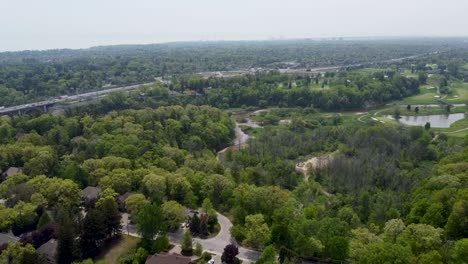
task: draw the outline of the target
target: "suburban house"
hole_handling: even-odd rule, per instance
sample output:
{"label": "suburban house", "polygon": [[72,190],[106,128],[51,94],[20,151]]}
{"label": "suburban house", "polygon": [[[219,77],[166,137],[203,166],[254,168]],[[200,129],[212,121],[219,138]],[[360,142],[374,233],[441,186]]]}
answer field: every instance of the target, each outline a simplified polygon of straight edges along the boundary
{"label": "suburban house", "polygon": [[22,173],[22,169],[17,167],[10,167],[3,173],[2,173],[0,182],[11,176],[15,174]]}
{"label": "suburban house", "polygon": [[116,198],[116,202],[120,211],[125,211],[125,200],[130,196],[134,194],[135,193],[130,192],[126,192],[126,193],[119,195]]}
{"label": "suburban house", "polygon": [[13,235],[14,234],[8,233],[0,233],[0,245],[12,243],[19,241],[20,238]]}
{"label": "suburban house", "polygon": [[50,240],[41,246],[37,249],[38,254],[45,260],[45,263],[50,264],[55,264],[56,262],[57,244],[58,244],[56,239],[50,239]]}
{"label": "suburban house", "polygon": [[88,186],[82,190],[82,199],[85,205],[89,205],[97,200],[101,190],[99,187]]}
{"label": "suburban house", "polygon": [[157,254],[149,256],[146,261],[145,264],[191,264],[191,259],[190,257],[186,257],[178,254],[173,253],[169,254],[170,253],[165,253],[163,254]]}

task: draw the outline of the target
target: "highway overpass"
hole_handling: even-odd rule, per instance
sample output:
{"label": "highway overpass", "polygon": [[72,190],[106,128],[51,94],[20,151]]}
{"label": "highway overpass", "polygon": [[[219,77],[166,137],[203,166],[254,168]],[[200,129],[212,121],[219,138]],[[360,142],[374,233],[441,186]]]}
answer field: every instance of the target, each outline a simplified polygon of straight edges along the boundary
{"label": "highway overpass", "polygon": [[43,112],[46,112],[49,107],[58,103],[78,101],[92,98],[96,98],[101,97],[113,92],[120,91],[126,91],[135,89],[143,85],[149,85],[153,83],[144,83],[146,84],[141,84],[126,86],[118,87],[97,91],[90,92],[79,94],[67,96],[67,95],[60,96],[47,100],[25,104],[15,106],[7,107],[0,109],[0,115],[3,115],[15,113],[19,113],[20,114],[26,112],[27,110],[36,108],[42,109]]}

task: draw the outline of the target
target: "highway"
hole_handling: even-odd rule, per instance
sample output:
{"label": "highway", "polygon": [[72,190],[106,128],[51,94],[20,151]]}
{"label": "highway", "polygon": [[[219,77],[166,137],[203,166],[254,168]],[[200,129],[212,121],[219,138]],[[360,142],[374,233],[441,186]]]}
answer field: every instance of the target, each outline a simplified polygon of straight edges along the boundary
{"label": "highway", "polygon": [[[63,102],[68,102],[90,98],[97,98],[108,94],[113,92],[118,91],[132,90],[137,88],[142,85],[153,84],[151,83],[142,84],[118,87],[102,90],[73,95],[65,95],[43,101],[8,107],[0,109],[0,115],[27,109],[50,105]],[[310,69],[281,69],[280,72],[285,73],[324,72],[325,71],[337,70],[342,68],[355,67],[359,67],[364,65],[362,64],[354,64],[350,65],[341,65],[337,66],[321,67]],[[412,59],[435,54],[440,53],[440,51],[436,51],[428,54],[423,54],[391,59],[383,61],[368,63],[365,65],[372,65],[380,63],[390,63],[399,62],[408,59]],[[219,72],[207,72],[211,74]],[[236,71],[237,73],[242,71]]]}
{"label": "highway", "polygon": [[32,103],[2,108],[4,109],[0,109],[0,114],[5,114],[22,110],[25,110],[31,108],[35,108],[43,106],[46,106],[58,103],[64,102],[68,102],[85,99],[91,98],[95,97],[95,98],[104,96],[110,93],[118,91],[124,91],[133,90],[143,85],[149,85],[153,83],[144,83],[146,84],[141,84],[126,86],[118,87],[97,91],[89,92],[73,95],[66,95],[60,96],[46,100]]}

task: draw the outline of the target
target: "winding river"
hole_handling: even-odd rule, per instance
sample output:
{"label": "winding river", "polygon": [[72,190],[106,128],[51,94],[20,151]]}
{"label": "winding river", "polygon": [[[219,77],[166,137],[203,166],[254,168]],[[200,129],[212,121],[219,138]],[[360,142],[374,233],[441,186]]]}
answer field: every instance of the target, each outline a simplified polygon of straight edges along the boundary
{"label": "winding river", "polygon": [[[227,150],[231,149],[235,149],[239,150],[241,148],[246,145],[250,137],[250,136],[243,131],[240,126],[246,126],[254,128],[263,128],[261,125],[254,121],[248,118],[244,118],[247,120],[244,122],[240,123],[236,121],[235,126],[235,137],[232,142],[231,145],[217,152],[216,159],[219,161],[221,161],[224,154]],[[257,111],[242,113],[246,116],[258,114],[262,112],[269,111],[269,109],[263,109],[261,110],[257,110]]]}
{"label": "winding river", "polygon": [[231,145],[217,152],[216,159],[220,162],[222,158],[227,150],[236,148],[239,149],[246,144],[250,136],[243,131],[240,127],[238,122],[236,122],[235,131],[235,137],[232,142]]}

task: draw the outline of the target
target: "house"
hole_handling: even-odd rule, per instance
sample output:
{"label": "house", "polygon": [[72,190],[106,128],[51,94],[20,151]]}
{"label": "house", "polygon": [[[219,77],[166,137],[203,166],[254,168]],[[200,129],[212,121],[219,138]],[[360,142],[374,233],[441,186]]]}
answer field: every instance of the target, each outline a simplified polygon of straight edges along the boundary
{"label": "house", "polygon": [[56,262],[57,244],[58,244],[56,239],[50,239],[50,240],[41,246],[37,249],[37,253],[45,260],[45,263],[50,264],[55,264]]}
{"label": "house", "polygon": [[4,181],[5,180],[9,177],[16,174],[21,173],[22,173],[22,169],[17,167],[11,167],[6,170],[6,171],[1,174],[0,175],[0,182]]}
{"label": "house", "polygon": [[20,238],[13,235],[14,234],[8,233],[0,233],[0,245],[12,243],[19,241]]}
{"label": "house", "polygon": [[11,167],[7,169],[4,173],[5,178],[6,178],[15,174],[22,173],[22,169],[17,167]]}
{"label": "house", "polygon": [[156,254],[148,257],[145,263],[146,264],[191,264],[191,260],[190,257],[186,257],[178,254],[173,253],[169,254],[168,253],[164,254]]}
{"label": "house", "polygon": [[85,205],[90,205],[88,204],[92,203],[97,200],[101,191],[102,190],[98,187],[89,186],[82,190],[82,199]]}
{"label": "house", "polygon": [[184,212],[185,217],[189,220],[194,217],[195,214],[199,212],[196,211],[191,209],[186,209]]}
{"label": "house", "polygon": [[135,193],[127,192],[123,194],[116,197],[116,202],[120,211],[125,211],[125,200],[130,196],[134,194]]}

